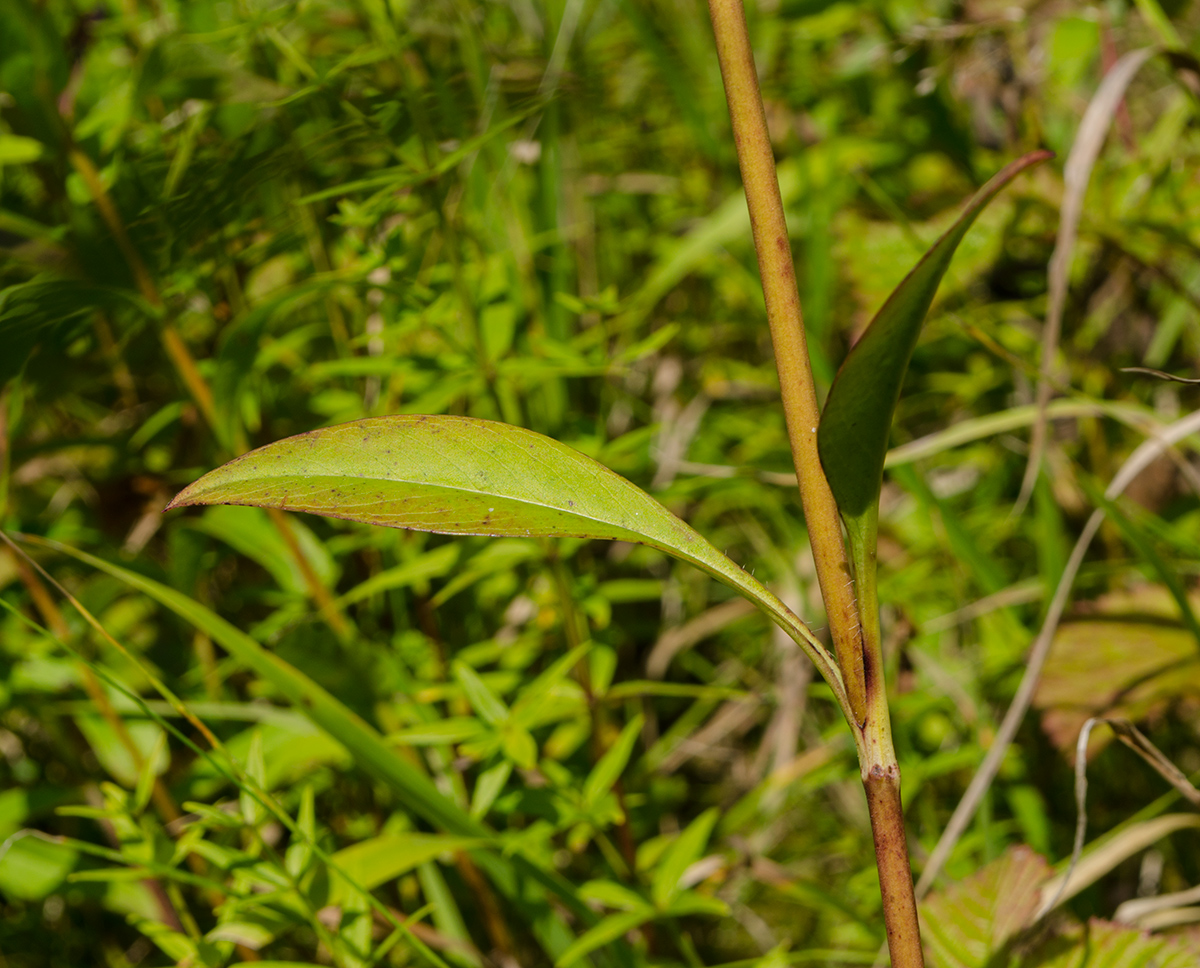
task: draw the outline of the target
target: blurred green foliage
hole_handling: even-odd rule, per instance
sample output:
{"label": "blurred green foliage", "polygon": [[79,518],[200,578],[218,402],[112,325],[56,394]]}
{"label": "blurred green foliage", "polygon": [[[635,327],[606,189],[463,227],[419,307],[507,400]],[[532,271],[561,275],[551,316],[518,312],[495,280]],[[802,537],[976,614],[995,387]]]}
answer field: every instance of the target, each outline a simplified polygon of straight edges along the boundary
{"label": "blurred green foliage", "polygon": [[[162,516],[167,499],[202,472],[259,443],[368,414],[455,413],[502,420],[554,436],[633,479],[765,581],[816,627],[821,608],[795,493],[755,264],[705,5],[694,0],[235,0],[4,0],[0,12],[0,504],[5,530],[43,536],[120,566],[106,571],[32,544],[29,550],[127,651],[119,651],[13,554],[0,554],[0,951],[7,966],[275,963],[529,965],[586,955],[599,968],[648,964],[871,964],[882,941],[877,880],[852,748],[830,695],[790,644],[710,577],[642,547],[571,541],[452,539],[230,507]],[[1153,58],[1130,87],[1091,181],[1071,283],[1056,384],[1077,409],[1056,422],[1030,510],[1011,516],[1024,468],[1046,285],[1062,193],[1061,160],[1022,180],[983,215],[955,260],[916,351],[892,435],[896,446],[977,419],[979,437],[935,438],[885,477],[879,571],[896,732],[917,871],[995,733],[1048,598],[1096,495],[1148,430],[1196,408],[1197,389],[1119,371],[1132,364],[1192,375],[1200,344],[1200,141],[1192,57]],[[973,189],[1015,155],[1042,146],[1065,155],[1106,65],[1144,43],[1195,46],[1197,12],[1189,2],[1051,6],[992,2],[764,0],[749,11],[819,382],[826,389],[848,345]],[[1069,854],[1075,819],[1069,753],[1084,716],[1112,709],[1135,718],[1186,773],[1200,768],[1197,644],[1168,586],[1192,594],[1200,533],[1191,443],[1135,480],[1081,571],[1077,622],[1066,625],[1033,714],[947,870],[965,897],[1000,878],[1021,843],[1058,860]],[[1200,883],[1195,829],[1180,829],[1070,899],[1074,917],[1111,916],[1122,900]],[[1089,824],[1097,834],[1135,815],[1166,788],[1149,768],[1115,745],[1092,761]],[[381,776],[386,755],[434,788],[463,829],[439,826]],[[230,752],[233,770],[153,687],[156,678],[180,696]],[[207,609],[250,637],[235,642]],[[119,568],[159,584],[135,589]]]}

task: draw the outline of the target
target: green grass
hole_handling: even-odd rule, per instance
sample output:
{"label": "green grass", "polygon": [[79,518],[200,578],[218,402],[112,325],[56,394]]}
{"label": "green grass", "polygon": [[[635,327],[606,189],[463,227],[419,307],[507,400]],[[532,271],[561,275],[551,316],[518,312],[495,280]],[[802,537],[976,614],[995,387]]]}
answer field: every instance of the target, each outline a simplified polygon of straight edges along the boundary
{"label": "green grass", "polygon": [[[733,593],[705,573],[646,547],[573,540],[451,538],[236,507],[159,513],[184,485],[248,448],[337,422],[399,412],[497,419],[555,437],[645,488],[819,629],[824,623],[795,490],[762,300],[707,12],[692,0],[220,3],[9,1],[0,10],[0,508],[5,531],[46,539],[22,545],[127,651],[116,650],[47,581],[0,555],[0,956],[7,966],[233,965],[251,960],[357,965],[550,966],[599,923],[594,966],[869,963],[883,941],[870,837],[851,748],[833,696],[763,616],[719,610]],[[1136,76],[1093,173],[1071,272],[1049,446],[1030,509],[1010,515],[1021,487],[1065,158],[1108,55],[1171,38],[1193,49],[1198,14],[1190,3],[1030,9],[782,1],[750,7],[751,22],[821,393],[863,326],[974,189],[1015,156],[1045,146],[1060,156],[1001,196],[964,240],[917,345],[891,434],[893,449],[958,426],[890,460],[880,520],[880,600],[910,838],[918,873],[995,734],[1068,553],[1101,491],[1148,431],[1196,409],[1198,389],[1119,370],[1142,365],[1192,377],[1200,346],[1200,150],[1194,97],[1167,58],[1155,57]],[[1194,595],[1200,504],[1177,465],[1162,459],[1133,484],[1084,562],[1075,608],[1092,620],[1134,622],[1155,650],[1194,646],[1176,598]],[[1020,843],[1065,859],[1075,827],[1072,766],[1054,740],[1078,709],[1038,701],[946,873],[960,882]],[[1134,668],[1142,655],[1104,639],[1117,703],[1185,773],[1200,769],[1195,675]],[[1156,799],[1166,782],[1114,743],[1089,764],[1089,832],[1098,838]],[[1067,903],[1073,918],[1103,917],[1153,881],[1157,862],[1137,853]],[[1158,842],[1161,894],[1200,883],[1194,829]],[[659,682],[645,664],[664,634],[682,642]],[[218,749],[155,688],[156,681],[199,715]],[[937,903],[989,885],[997,867]]]}

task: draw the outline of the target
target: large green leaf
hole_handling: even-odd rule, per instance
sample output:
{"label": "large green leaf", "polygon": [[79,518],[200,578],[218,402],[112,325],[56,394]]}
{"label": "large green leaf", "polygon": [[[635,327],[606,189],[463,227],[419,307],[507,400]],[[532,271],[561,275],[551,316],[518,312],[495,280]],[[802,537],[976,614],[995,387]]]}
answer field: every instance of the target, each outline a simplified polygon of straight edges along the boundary
{"label": "large green leaf", "polygon": [[841,677],[830,655],[797,616],[765,587],[649,495],[598,462],[548,437],[507,424],[456,416],[401,415],[366,419],[304,433],[252,451],[203,476],[177,496],[169,507],[208,504],[241,504],[303,511],[379,525],[453,534],[531,537],[570,537],[623,540],[645,544],[691,563],[734,587],[766,612],[805,649],[842,700]]}
{"label": "large green leaf", "polygon": [[1035,151],[1015,161],[998,173],[972,198],[955,224],[930,250],[890,296],[843,362],[828,396],[818,431],[818,447],[822,464],[841,513],[848,518],[861,518],[878,499],[891,424],[901,388],[921,327],[939,285],[960,242],[983,208],[1020,172],[1052,156],[1048,151]]}

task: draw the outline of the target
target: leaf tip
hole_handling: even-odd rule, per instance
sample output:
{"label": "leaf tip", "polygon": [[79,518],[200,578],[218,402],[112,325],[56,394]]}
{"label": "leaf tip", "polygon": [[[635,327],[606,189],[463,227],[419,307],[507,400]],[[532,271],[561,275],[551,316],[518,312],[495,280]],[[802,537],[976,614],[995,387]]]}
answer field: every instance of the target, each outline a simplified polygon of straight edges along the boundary
{"label": "leaf tip", "polygon": [[192,484],[187,486],[174,497],[163,509],[163,513],[176,509],[190,506],[194,506],[207,503],[202,498],[198,498],[195,493],[196,486],[203,477]]}

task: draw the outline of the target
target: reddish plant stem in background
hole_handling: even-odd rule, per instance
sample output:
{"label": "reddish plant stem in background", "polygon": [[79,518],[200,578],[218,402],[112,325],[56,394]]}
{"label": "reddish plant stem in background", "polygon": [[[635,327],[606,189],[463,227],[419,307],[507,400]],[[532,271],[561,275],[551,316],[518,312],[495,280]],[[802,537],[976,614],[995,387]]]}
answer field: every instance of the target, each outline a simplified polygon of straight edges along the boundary
{"label": "reddish plant stem in background", "polygon": [[[157,307],[163,306],[161,296],[148,269],[130,240],[124,224],[94,164],[88,156],[77,148],[70,151],[71,164],[80,176],[132,273],[139,292],[148,302]],[[198,369],[182,338],[171,322],[163,320],[160,334],[164,348],[204,418],[210,427],[215,426],[215,405],[211,390]]]}
{"label": "reddish plant stem in background", "polygon": [[849,700],[859,727],[867,720],[862,649],[856,602],[837,507],[818,457],[817,435],[820,413],[812,377],[796,279],[772,150],[741,0],[708,0],[761,275],[788,434],[798,479],[802,504],[836,653]]}
{"label": "reddish plant stem in background", "polygon": [[[1120,56],[1113,33],[1110,16],[1105,13],[1101,25],[1101,64],[1103,74],[1107,74],[1116,64]],[[1117,109],[1116,120],[1122,140],[1127,150],[1132,151],[1136,149],[1136,142],[1131,118],[1126,101],[1122,99]]]}
{"label": "reddish plant stem in background", "polygon": [[314,599],[323,618],[330,628],[343,643],[350,641],[353,637],[353,630],[328,589],[317,575],[294,534],[283,511],[273,508],[268,508],[267,513],[281,536],[300,569],[310,594]]}
{"label": "reddish plant stem in background", "polygon": [[502,964],[513,963],[514,951],[513,940],[492,890],[466,852],[460,851],[454,855],[457,868],[477,901],[484,920],[484,926],[495,950],[503,957]]}

